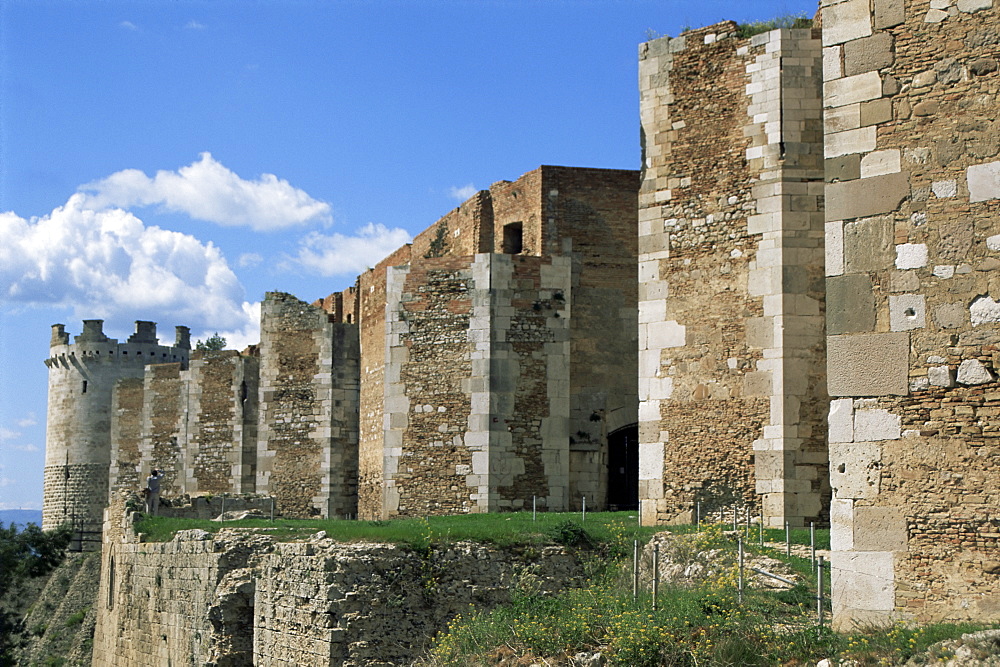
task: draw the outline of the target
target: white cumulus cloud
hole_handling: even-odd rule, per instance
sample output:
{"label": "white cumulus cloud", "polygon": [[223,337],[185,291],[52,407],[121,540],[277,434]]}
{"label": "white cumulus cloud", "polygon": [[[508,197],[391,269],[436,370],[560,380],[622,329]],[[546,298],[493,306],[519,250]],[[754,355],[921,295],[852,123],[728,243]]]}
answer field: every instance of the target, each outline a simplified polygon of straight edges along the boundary
{"label": "white cumulus cloud", "polygon": [[217,247],[192,236],[147,225],[133,214],[117,208],[89,209],[86,196],[74,193],[66,204],[39,218],[24,219],[9,211],[0,215],[0,301],[73,307],[80,317],[130,320],[150,317],[186,325],[237,329],[247,325],[243,288]]}
{"label": "white cumulus cloud", "polygon": [[328,222],[331,216],[329,204],[314,199],[302,190],[272,174],[263,174],[255,181],[243,179],[213,158],[209,152],[203,152],[198,161],[174,171],[160,170],[152,179],[140,170],[128,169],[117,172],[103,179],[81,186],[85,207],[95,209],[118,207],[126,209],[137,206],[160,206],[166,210],[183,213],[193,218],[228,226],[246,226],[258,231],[274,230],[314,222]]}
{"label": "white cumulus cloud", "polygon": [[190,20],[185,26],[186,29],[195,30],[202,30],[206,28],[206,25],[199,22],[195,20]]}
{"label": "white cumulus cloud", "polygon": [[472,197],[478,191],[472,183],[470,183],[461,187],[452,186],[449,191],[450,197],[463,202]]}
{"label": "white cumulus cloud", "polygon": [[36,414],[33,412],[29,412],[25,417],[17,421],[17,425],[24,428],[36,425],[38,423]]}
{"label": "white cumulus cloud", "polygon": [[119,26],[126,29],[134,31],[138,30],[138,26],[130,21],[125,20],[120,22]]}
{"label": "white cumulus cloud", "polygon": [[409,233],[400,228],[388,228],[381,224],[370,223],[357,230],[356,235],[310,233],[301,240],[295,262],[311,272],[323,276],[350,274],[358,274],[375,265],[389,254],[411,240]]}

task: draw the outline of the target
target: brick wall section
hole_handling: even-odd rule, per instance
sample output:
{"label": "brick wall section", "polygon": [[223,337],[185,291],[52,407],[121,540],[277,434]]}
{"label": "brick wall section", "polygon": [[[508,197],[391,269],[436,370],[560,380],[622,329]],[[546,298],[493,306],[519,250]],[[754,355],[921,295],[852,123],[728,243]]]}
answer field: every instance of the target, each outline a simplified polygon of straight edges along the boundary
{"label": "brick wall section", "polygon": [[819,106],[819,41],[810,30],[780,30],[742,41],[735,36],[735,23],[725,22],[640,46],[640,84],[645,166],[639,198],[639,315],[640,493],[644,522],[691,522],[698,502],[706,513],[734,503],[762,511],[770,525],[799,524],[820,518],[826,477],[823,353],[822,233]]}
{"label": "brick wall section", "polygon": [[[471,257],[451,257],[417,260],[405,274],[397,307],[399,332],[390,331],[390,355],[403,355],[404,362],[397,366],[403,395],[398,397],[409,410],[393,409],[389,416],[389,427],[401,436],[402,451],[394,458],[396,469],[392,477],[398,498],[397,513],[402,516],[468,512],[471,504],[465,478],[470,468],[471,456],[464,443],[470,409],[470,397],[466,385],[470,375],[470,344],[468,333],[471,310]],[[394,379],[387,379],[387,388]]]}
{"label": "brick wall section", "polygon": [[195,353],[188,372],[186,405],[189,419],[186,445],[187,471],[186,492],[190,494],[252,493],[255,487],[258,384],[258,360],[231,350]]}
{"label": "brick wall section", "polygon": [[378,519],[383,517],[384,404],[384,378],[386,359],[386,275],[389,267],[406,264],[410,258],[410,246],[404,246],[378,264],[374,269],[359,276],[359,329],[361,353],[360,382],[358,513],[361,518]]}
{"label": "brick wall section", "polygon": [[1000,620],[997,598],[1000,567],[995,458],[998,451],[997,358],[997,271],[1000,266],[1000,145],[997,118],[1000,113],[1000,8],[995,0],[964,0],[929,4],[912,0],[823,0],[827,181],[827,271],[830,394],[834,396],[830,412],[834,613],[836,626],[893,620]]}
{"label": "brick wall section", "polygon": [[119,489],[137,491],[145,486],[145,478],[142,474],[143,406],[143,388],[144,382],[142,378],[127,378],[118,381],[115,386],[112,401],[111,450],[111,460],[108,501],[115,497]]}
{"label": "brick wall section", "polygon": [[282,293],[267,293],[262,309],[259,432],[257,455],[257,490],[274,496],[279,511],[286,516],[341,516],[356,513],[355,493],[357,426],[347,408],[356,403],[358,351],[355,326],[330,323],[324,311]]}
{"label": "brick wall section", "polygon": [[181,364],[157,364],[146,367],[143,397],[143,430],[142,461],[140,474],[144,486],[145,478],[153,468],[163,471],[164,477],[161,483],[161,496],[167,498],[184,494],[186,476],[184,470],[186,463],[186,452],[183,446],[186,394],[181,378]]}

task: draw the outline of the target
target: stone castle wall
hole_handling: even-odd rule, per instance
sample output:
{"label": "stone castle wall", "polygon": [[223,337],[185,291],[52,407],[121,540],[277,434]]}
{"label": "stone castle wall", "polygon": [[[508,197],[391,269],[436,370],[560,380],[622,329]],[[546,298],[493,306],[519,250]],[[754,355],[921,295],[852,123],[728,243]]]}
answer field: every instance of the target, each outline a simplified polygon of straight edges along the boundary
{"label": "stone castle wall", "polygon": [[62,324],[53,326],[49,357],[45,363],[49,370],[49,379],[43,514],[43,528],[52,529],[64,523],[72,524],[78,539],[75,547],[94,551],[100,546],[101,516],[108,499],[111,458],[112,389],[119,379],[143,377],[147,363],[160,362],[186,363],[189,352],[187,329],[178,326],[176,346],[161,346],[156,338],[155,323],[136,322],[136,331],[125,343],[104,336],[101,320],[86,320],[83,332],[72,343]]}
{"label": "stone castle wall", "polygon": [[524,577],[538,582],[541,595],[581,581],[584,567],[563,548],[547,547],[530,557],[479,545],[461,543],[423,553],[405,547],[383,544],[339,544],[318,534],[307,542],[276,544],[270,538],[222,531],[214,537],[199,530],[182,531],[169,543],[142,543],[135,538],[121,500],[109,507],[98,597],[93,659],[94,667],[163,665],[344,665],[408,665],[425,650],[434,634],[473,603],[482,609],[505,603]]}
{"label": "stone castle wall", "polygon": [[995,276],[1000,265],[1000,72],[1000,9],[994,0],[947,0],[931,3],[907,0],[822,1],[827,175],[826,230],[830,396],[829,436],[831,456],[834,610],[837,626],[892,620],[987,620],[1000,618],[1000,553],[996,454],[1000,452],[1000,395],[996,383],[1000,284]]}
{"label": "stone castle wall", "polygon": [[819,34],[809,29],[777,30],[747,39],[737,38],[735,23],[725,22],[640,46],[640,85],[644,146],[644,175],[639,197],[639,308],[640,494],[644,522],[689,522],[700,505],[702,514],[743,505],[773,526],[798,525],[822,518],[828,490],[826,466],[822,259],[823,255]]}

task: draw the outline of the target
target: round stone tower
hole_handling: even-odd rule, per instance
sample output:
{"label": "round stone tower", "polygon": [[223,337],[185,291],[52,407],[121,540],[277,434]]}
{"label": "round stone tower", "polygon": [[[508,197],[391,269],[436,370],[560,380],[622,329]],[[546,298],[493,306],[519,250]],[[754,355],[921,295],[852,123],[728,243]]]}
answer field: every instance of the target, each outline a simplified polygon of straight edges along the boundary
{"label": "round stone tower", "polygon": [[87,551],[100,549],[103,511],[108,502],[112,392],[117,381],[124,378],[142,378],[146,364],[180,362],[186,367],[190,352],[190,335],[187,327],[176,327],[176,343],[172,346],[159,345],[156,335],[156,323],[137,320],[135,331],[124,344],[103,335],[103,320],[83,320],[83,331],[72,344],[63,324],[53,324],[49,358],[45,362],[49,372],[43,511],[43,529],[51,529],[67,523],[74,527],[74,548]]}

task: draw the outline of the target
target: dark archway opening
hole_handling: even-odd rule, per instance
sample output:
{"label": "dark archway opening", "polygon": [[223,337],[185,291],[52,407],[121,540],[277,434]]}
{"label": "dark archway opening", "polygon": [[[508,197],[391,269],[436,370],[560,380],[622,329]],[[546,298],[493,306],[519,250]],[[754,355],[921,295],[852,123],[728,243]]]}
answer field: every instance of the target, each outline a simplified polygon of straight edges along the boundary
{"label": "dark archway opening", "polygon": [[639,468],[638,425],[631,425],[616,430],[608,435],[608,507],[609,511],[637,510],[639,506],[638,486]]}

